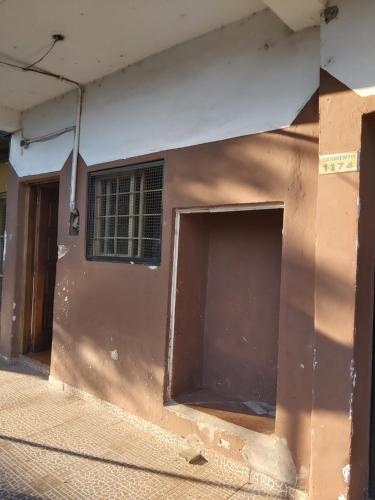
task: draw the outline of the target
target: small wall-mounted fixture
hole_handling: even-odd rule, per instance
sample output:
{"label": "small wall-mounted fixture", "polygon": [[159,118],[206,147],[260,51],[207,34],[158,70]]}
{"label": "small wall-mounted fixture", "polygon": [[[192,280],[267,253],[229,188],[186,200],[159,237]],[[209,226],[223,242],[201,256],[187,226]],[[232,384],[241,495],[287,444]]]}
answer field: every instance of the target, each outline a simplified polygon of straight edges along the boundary
{"label": "small wall-mounted fixture", "polygon": [[339,10],[338,6],[330,6],[326,8],[323,13],[324,17],[324,20],[326,24],[330,23],[333,20],[338,16]]}
{"label": "small wall-mounted fixture", "polygon": [[72,236],[77,236],[79,233],[80,213],[76,207],[70,214],[70,219],[69,234]]}

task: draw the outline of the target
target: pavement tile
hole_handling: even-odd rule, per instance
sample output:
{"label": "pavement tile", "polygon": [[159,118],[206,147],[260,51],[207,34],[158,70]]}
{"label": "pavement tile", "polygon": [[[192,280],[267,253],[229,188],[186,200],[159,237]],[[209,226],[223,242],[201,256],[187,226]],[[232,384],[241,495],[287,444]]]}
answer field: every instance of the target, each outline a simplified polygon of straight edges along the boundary
{"label": "pavement tile", "polygon": [[280,495],[272,494],[260,486],[253,484],[246,484],[243,488],[234,494],[231,500],[280,500],[286,497]]}
{"label": "pavement tile", "polygon": [[0,363],[0,499],[50,500],[65,499],[136,500],[171,499],[214,499],[253,500],[279,498],[248,484],[246,478],[226,471],[208,462],[202,465],[191,465],[178,455],[182,448],[173,442],[165,441],[162,435],[140,428],[103,407],[66,394],[48,385],[47,378],[34,372],[30,367],[18,366],[9,367]]}
{"label": "pavement tile", "polygon": [[2,465],[0,468],[0,498],[8,500],[18,499],[34,499],[38,498],[38,493],[25,481],[14,471],[9,467]]}

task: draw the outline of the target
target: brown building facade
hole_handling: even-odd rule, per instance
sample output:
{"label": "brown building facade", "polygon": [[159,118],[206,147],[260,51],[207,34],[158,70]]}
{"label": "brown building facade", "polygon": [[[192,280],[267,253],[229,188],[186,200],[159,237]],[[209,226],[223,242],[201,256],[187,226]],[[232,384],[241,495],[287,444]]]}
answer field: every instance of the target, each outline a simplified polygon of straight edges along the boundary
{"label": "brown building facade", "polygon": [[[354,16],[350,0],[339,2],[339,11],[325,11],[320,32],[312,28],[291,34],[270,11],[155,56],[135,67],[85,89],[82,116],[82,133],[76,185],[76,211],[69,206],[74,158],[70,143],[56,143],[56,150],[44,151],[39,143],[23,149],[16,132],[13,136],[6,186],[7,194],[4,273],[1,309],[0,354],[7,362],[28,358],[49,364],[50,381],[62,388],[118,407],[128,415],[169,431],[209,457],[220,457],[228,466],[248,468],[253,480],[268,481],[283,494],[321,500],[370,498],[375,488],[372,396],[375,235],[374,227],[375,101],[371,76],[363,72],[361,86],[341,65],[336,31],[366,18],[366,6]],[[25,128],[45,131],[41,125],[63,115],[73,97],[67,95],[23,117]],[[320,78],[312,78],[306,55],[322,37]],[[263,80],[250,79],[248,95],[242,55],[250,51],[249,68],[255,61]],[[251,38],[256,26],[276,39]],[[126,88],[126,98],[121,113],[116,110]],[[268,72],[281,82],[275,91]],[[222,95],[213,83],[223,81]],[[159,124],[149,125],[153,116],[152,109]],[[128,123],[134,119],[134,135]],[[132,105],[140,114],[134,118]]]}

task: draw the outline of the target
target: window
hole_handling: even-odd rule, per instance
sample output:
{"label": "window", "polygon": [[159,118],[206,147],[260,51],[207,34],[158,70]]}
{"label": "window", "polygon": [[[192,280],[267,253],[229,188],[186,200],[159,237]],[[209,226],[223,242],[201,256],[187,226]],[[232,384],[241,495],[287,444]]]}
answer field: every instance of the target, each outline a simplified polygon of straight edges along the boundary
{"label": "window", "polygon": [[108,260],[160,264],[161,248],[163,165],[161,161],[144,164],[96,172],[89,174],[89,207],[88,230],[88,258],[92,260]]}

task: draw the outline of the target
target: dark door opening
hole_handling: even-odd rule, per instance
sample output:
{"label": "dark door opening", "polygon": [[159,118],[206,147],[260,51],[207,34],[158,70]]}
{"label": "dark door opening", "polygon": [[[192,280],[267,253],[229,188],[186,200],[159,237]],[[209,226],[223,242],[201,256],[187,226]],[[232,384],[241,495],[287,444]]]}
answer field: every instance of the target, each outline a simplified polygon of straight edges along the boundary
{"label": "dark door opening", "polygon": [[373,332],[372,367],[372,388],[371,411],[370,440],[370,455],[369,486],[369,499],[375,499],[375,294],[374,296],[374,305]]}
{"label": "dark door opening", "polygon": [[28,254],[29,268],[29,285],[27,290],[29,307],[29,314],[27,319],[28,327],[27,343],[24,347],[28,356],[35,359],[43,364],[50,364],[52,340],[54,295],[56,276],[57,250],[58,204],[59,196],[59,186],[58,182],[35,185],[31,187],[29,209],[29,239],[28,244],[29,250]]}

